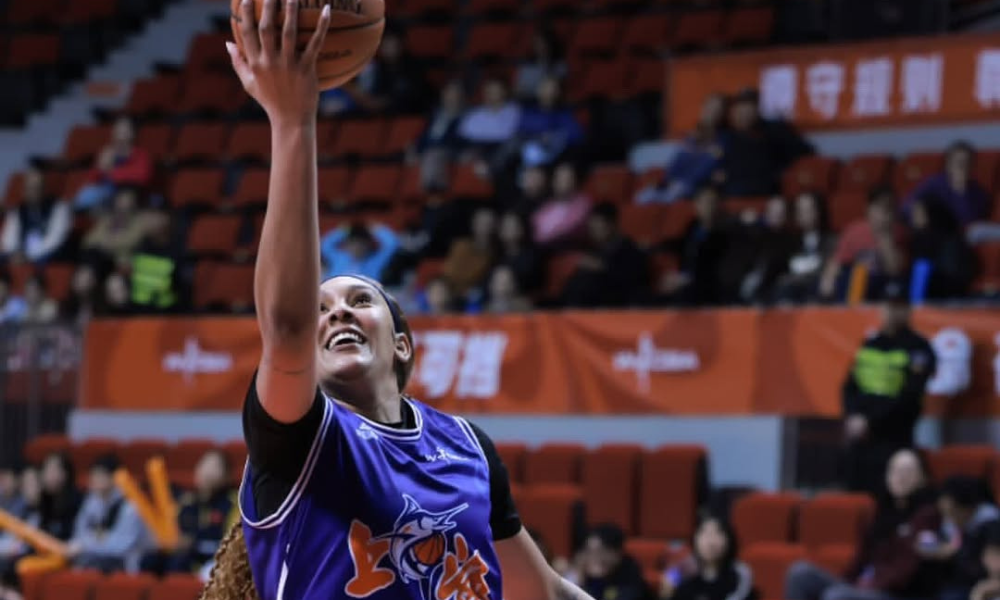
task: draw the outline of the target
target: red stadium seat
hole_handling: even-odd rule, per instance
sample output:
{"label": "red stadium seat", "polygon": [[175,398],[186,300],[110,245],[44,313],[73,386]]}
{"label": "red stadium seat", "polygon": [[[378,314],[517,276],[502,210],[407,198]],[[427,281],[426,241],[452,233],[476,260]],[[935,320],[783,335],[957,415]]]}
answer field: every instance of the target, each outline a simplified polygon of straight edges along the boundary
{"label": "red stadium seat", "polygon": [[827,194],[833,189],[833,185],[836,179],[839,166],[839,162],[835,159],[821,156],[806,156],[799,159],[784,172],[782,179],[782,188],[785,195],[791,198],[803,192],[809,191]]}
{"label": "red stadium seat", "polygon": [[583,497],[578,487],[566,485],[539,485],[521,488],[515,500],[521,518],[526,527],[538,531],[544,541],[548,544],[555,556],[570,557],[572,549],[572,538]]}
{"label": "red stadium seat", "polygon": [[180,77],[176,75],[160,75],[154,78],[138,80],[133,84],[129,98],[125,107],[125,113],[137,117],[147,117],[171,114],[175,108],[180,94]]}
{"label": "red stadium seat", "polygon": [[[654,540],[642,538],[628,538],[625,544],[625,552],[636,560],[644,571],[653,569],[662,570],[666,567],[668,552],[667,544],[661,540]],[[588,502],[588,520],[590,510]]]}
{"label": "red stadium seat", "polygon": [[930,471],[934,482],[939,484],[950,477],[960,475],[981,478],[986,481],[992,476],[994,465],[997,461],[997,451],[995,447],[988,445],[953,445],[930,451],[927,456]]}
{"label": "red stadium seat", "polygon": [[524,481],[525,485],[548,484],[579,484],[582,461],[585,450],[583,446],[578,444],[558,443],[552,443],[543,445],[530,451],[525,458],[524,469]]}
{"label": "red stadium seat", "polygon": [[596,97],[619,98],[623,96],[627,87],[628,77],[627,63],[623,61],[607,60],[609,61],[592,61],[577,85],[570,85],[569,96],[571,101],[581,101]]}
{"label": "red stadium seat", "polygon": [[454,35],[453,28],[449,25],[426,25],[411,27],[406,34],[406,47],[415,57],[423,59],[446,59],[452,56],[454,52]]}
{"label": "red stadium seat", "polygon": [[103,125],[81,125],[73,128],[66,139],[62,156],[65,161],[74,164],[89,164],[110,140],[110,127]]}
{"label": "red stadium seat", "polygon": [[980,274],[973,286],[976,291],[990,293],[994,293],[1000,290],[1000,242],[989,242],[974,246],[974,250],[976,251],[980,269]]}
{"label": "red stadium seat", "polygon": [[774,9],[770,6],[739,7],[727,12],[723,25],[723,41],[728,45],[763,44],[770,40],[774,24]]}
{"label": "red stadium seat", "polygon": [[87,486],[89,469],[95,461],[107,455],[113,455],[117,457],[120,453],[120,444],[117,440],[108,438],[93,438],[74,444],[70,456],[76,475],[78,486],[82,488]]}
{"label": "red stadium seat", "polygon": [[673,33],[672,46],[680,49],[695,48],[712,48],[722,44],[724,12],[720,10],[712,9],[683,13],[679,16]]}
{"label": "red stadium seat", "polygon": [[827,493],[818,496],[801,505],[798,515],[798,540],[811,551],[830,544],[842,544],[854,548],[857,544],[874,515],[874,501],[868,496],[863,494]]}
{"label": "red stadium seat", "polygon": [[339,166],[337,167],[328,167],[319,169],[318,183],[319,198],[321,203],[330,204],[339,204],[348,202],[349,187],[351,176],[351,172],[345,167]]}
{"label": "red stadium seat", "polygon": [[189,43],[185,68],[190,71],[195,72],[200,76],[204,71],[211,71],[227,73],[231,70],[231,61],[224,45],[229,36],[225,34],[213,33],[199,33]]}
{"label": "red stadium seat", "polygon": [[179,486],[186,489],[193,489],[193,474],[197,464],[206,453],[218,447],[213,441],[205,439],[187,439],[180,441],[168,450],[166,464],[170,481]]}
{"label": "red stadium seat", "polygon": [[461,198],[484,199],[491,197],[494,192],[492,184],[488,179],[481,176],[475,170],[472,165],[464,164],[454,166],[452,170],[450,191],[453,196]]}
{"label": "red stadium seat", "polygon": [[523,482],[523,475],[524,463],[528,450],[525,445],[520,443],[499,442],[494,445],[496,445],[497,453],[507,470],[510,481],[519,484]]}
{"label": "red stadium seat", "polygon": [[747,548],[743,555],[743,559],[751,569],[753,573],[755,586],[760,592],[762,598],[785,598],[784,587],[785,580],[788,569],[792,564],[807,557],[805,549],[799,545],[774,542],[762,542]]}
{"label": "red stadium seat", "polygon": [[468,60],[479,60],[500,58],[515,59],[520,51],[521,42],[526,38],[526,27],[519,23],[502,23],[484,23],[475,27],[471,31],[464,50],[465,56]]}
{"label": "red stadium seat", "polygon": [[237,249],[237,238],[241,225],[241,217],[237,215],[220,215],[210,214],[198,217],[192,223],[187,240],[187,248],[189,252],[197,254],[205,254],[230,255]]}
{"label": "red stadium seat", "polygon": [[230,475],[230,485],[234,487],[238,487],[242,478],[243,471],[247,460],[248,452],[245,442],[241,438],[224,443],[221,449],[226,456],[229,463]]}
{"label": "red stadium seat", "polygon": [[28,69],[45,66],[54,65],[59,62],[60,48],[60,39],[58,35],[46,33],[21,33],[10,37],[6,51],[6,57],[2,64],[8,69]]}
{"label": "red stadium seat", "polygon": [[150,591],[147,600],[199,600],[204,586],[200,579],[196,575],[180,574],[172,574],[166,576],[163,580],[154,585]]}
{"label": "red stadium seat", "polygon": [[749,547],[756,543],[765,542],[791,542],[796,534],[794,530],[798,509],[802,501],[801,496],[796,493],[782,493],[776,494],[754,493],[735,500],[732,509],[732,522],[740,543]]}
{"label": "red stadium seat", "polygon": [[930,176],[940,172],[944,166],[944,158],[942,153],[915,153],[907,156],[894,167],[894,189],[901,199],[912,192],[921,183]]}
{"label": "red stadium seat", "polygon": [[828,207],[831,228],[836,232],[840,232],[856,220],[863,219],[866,213],[868,196],[867,192],[856,191],[836,193],[829,198]]}
{"label": "red stadium seat", "polygon": [[451,16],[454,12],[455,6],[452,0],[397,0],[393,11],[396,15],[407,17],[434,15],[446,15]]}
{"label": "red stadium seat", "polygon": [[633,176],[627,165],[614,163],[598,165],[591,171],[584,188],[588,195],[595,201],[610,201],[620,205],[628,204],[631,200],[631,192],[633,185]]}
{"label": "red stadium seat", "polygon": [[645,94],[663,94],[667,81],[667,68],[661,59],[635,59],[629,62],[630,79],[627,89],[628,96],[639,96]]}
{"label": "red stadium seat", "polygon": [[158,581],[150,574],[137,574],[115,573],[97,582],[94,593],[95,600],[145,600],[149,591]]}
{"label": "red stadium seat", "polygon": [[137,130],[135,142],[136,146],[142,148],[148,152],[153,160],[160,161],[165,159],[170,154],[170,150],[174,139],[174,130],[171,125],[164,123],[147,124]]}
{"label": "red stadium seat", "polygon": [[521,7],[521,0],[471,0],[464,6],[464,12],[468,14],[477,16],[496,15],[508,15],[516,13]]}
{"label": "red stadium seat", "polygon": [[201,73],[187,77],[179,97],[175,112],[186,114],[202,114],[223,117],[235,112],[245,100],[246,96],[239,87],[240,85],[234,74],[229,73],[216,75]]}
{"label": "red stadium seat", "polygon": [[222,156],[224,149],[226,130],[224,123],[210,122],[201,123],[196,122],[185,125],[181,128],[177,136],[172,153],[174,160],[181,162],[196,161],[215,162]]}
{"label": "red stadium seat", "polygon": [[397,117],[389,124],[385,141],[382,147],[382,154],[389,156],[404,153],[416,142],[426,126],[426,120],[421,117]]}
{"label": "red stadium seat", "polygon": [[211,205],[218,204],[221,196],[225,175],[221,169],[209,168],[193,168],[179,170],[171,181],[167,195],[169,204],[177,209],[194,205]]}
{"label": "red stadium seat", "polygon": [[50,296],[57,301],[61,302],[67,299],[70,293],[73,275],[76,267],[72,264],[62,263],[52,263],[45,266],[43,271],[47,289]]}
{"label": "red stadium seat", "polygon": [[841,192],[857,192],[868,193],[872,188],[889,183],[890,177],[890,171],[893,160],[889,155],[862,155],[856,156],[842,167],[836,189]]}
{"label": "red stadium seat", "polygon": [[581,473],[582,490],[587,501],[586,514],[588,523],[594,524],[611,522],[620,526],[628,536],[637,530],[636,520],[638,489],[638,471],[642,448],[632,444],[608,444],[584,454]]}
{"label": "red stadium seat", "polygon": [[611,57],[617,49],[624,27],[624,21],[617,17],[598,17],[579,20],[568,48],[568,52],[571,59],[578,59],[582,57]]}
{"label": "red stadium seat", "polygon": [[102,579],[101,573],[94,571],[84,571],[68,570],[54,573],[48,576],[42,581],[41,592],[41,600],[90,600],[96,586]]}
{"label": "red stadium seat", "polygon": [[231,160],[266,162],[270,161],[270,128],[268,123],[242,123],[235,126],[228,141],[225,153],[226,157]]}
{"label": "red stadium seat", "polygon": [[354,120],[342,122],[335,136],[332,153],[337,158],[342,158],[346,156],[373,157],[383,154],[383,143],[386,137],[388,126],[385,120]]}
{"label": "red stadium seat", "polygon": [[269,169],[265,168],[257,168],[255,169],[247,169],[241,175],[236,188],[230,199],[235,206],[242,207],[266,203],[268,194],[269,178]]}
{"label": "red stadium seat", "polygon": [[809,550],[809,559],[818,566],[833,574],[842,575],[846,573],[854,561],[857,549],[857,545],[845,544],[827,544],[815,549]]}
{"label": "red stadium seat", "polygon": [[624,32],[621,45],[622,50],[633,54],[637,54],[658,56],[670,46],[671,21],[669,16],[664,14],[643,14],[632,18],[628,23]]}
{"label": "red stadium seat", "polygon": [[204,309],[216,306],[222,306],[228,309],[249,307],[253,305],[253,285],[254,267],[250,264],[238,264],[201,260],[197,265],[195,269],[194,303],[197,308]]}
{"label": "red stadium seat", "polygon": [[642,537],[688,540],[692,534],[695,526],[696,512],[707,492],[707,452],[702,446],[665,446],[643,455],[640,462],[638,529]]}
{"label": "red stadium seat", "polygon": [[150,459],[158,457],[165,460],[169,446],[165,441],[157,439],[135,439],[122,445],[120,453],[122,464],[132,476],[141,481],[146,481],[146,464]]}
{"label": "red stadium seat", "polygon": [[27,462],[35,465],[39,464],[48,456],[52,454],[68,454],[72,446],[68,437],[61,434],[43,434],[30,439],[27,443],[24,449],[24,457]]}
{"label": "red stadium seat", "polygon": [[350,195],[353,201],[368,201],[384,203],[390,203],[394,201],[396,196],[396,191],[402,175],[402,168],[398,165],[374,165],[361,167],[356,173],[351,185]]}
{"label": "red stadium seat", "polygon": [[669,205],[655,204],[640,205],[632,204],[627,204],[621,207],[620,218],[621,231],[640,246],[649,247],[666,238],[664,223],[669,211]]}
{"label": "red stadium seat", "polygon": [[980,150],[976,152],[974,178],[988,191],[994,194],[997,190],[997,183],[998,165],[1000,165],[1000,150]]}
{"label": "red stadium seat", "polygon": [[442,275],[444,263],[443,259],[422,259],[417,268],[416,279],[416,284],[418,289],[423,289],[434,279]]}

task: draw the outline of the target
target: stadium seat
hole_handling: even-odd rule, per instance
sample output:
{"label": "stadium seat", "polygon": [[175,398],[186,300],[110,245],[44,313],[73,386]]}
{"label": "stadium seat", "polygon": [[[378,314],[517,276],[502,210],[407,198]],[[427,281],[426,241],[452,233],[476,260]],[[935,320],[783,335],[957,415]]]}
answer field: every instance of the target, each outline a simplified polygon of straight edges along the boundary
{"label": "stadium seat", "polygon": [[194,219],[188,233],[187,244],[188,252],[196,254],[208,254],[229,256],[236,250],[238,234],[241,226],[241,217],[237,215],[225,215],[207,214]]}
{"label": "stadium seat", "polygon": [[50,27],[55,25],[60,11],[63,7],[63,3],[59,0],[20,0],[0,5],[0,10],[7,9],[5,17],[8,24],[18,29],[23,29],[31,27]]}
{"label": "stadium seat", "polygon": [[194,206],[210,206],[218,203],[221,196],[225,175],[221,169],[213,168],[192,168],[179,170],[172,178],[168,189],[167,198],[171,206],[175,208],[184,208]]}
{"label": "stadium seat", "polygon": [[80,125],[73,128],[66,139],[62,155],[62,159],[68,163],[81,166],[85,165],[89,166],[97,155],[110,140],[110,127],[103,125]]}
{"label": "stadium seat", "polygon": [[515,500],[521,518],[526,527],[537,531],[552,550],[555,556],[570,557],[573,547],[574,533],[579,523],[579,517],[583,497],[578,487],[567,485],[545,485],[527,486],[520,489]]}
{"label": "stadium seat", "polygon": [[59,302],[65,301],[69,296],[74,272],[76,268],[75,264],[65,263],[50,263],[44,267],[43,274],[45,280],[48,293],[52,298]]}
{"label": "stadium seat", "polygon": [[939,172],[944,168],[944,154],[927,152],[910,154],[896,164],[893,176],[894,189],[901,200],[911,193],[920,184],[930,176]]}
{"label": "stadium seat", "polygon": [[679,49],[703,49],[716,47],[722,44],[724,12],[716,9],[708,9],[682,13],[677,20],[672,39],[672,47]]}
{"label": "stadium seat", "polygon": [[97,582],[94,593],[94,600],[145,600],[150,590],[158,582],[153,576],[146,574],[114,573]]}
{"label": "stadium seat", "polygon": [[195,267],[194,303],[197,309],[207,309],[221,307],[226,310],[251,307],[253,303],[253,280],[254,268],[252,264],[239,264],[202,260]]}
{"label": "stadium seat", "polygon": [[102,579],[101,573],[94,571],[87,571],[67,570],[53,573],[43,579],[41,589],[41,600],[91,600],[95,588]]}
{"label": "stadium seat", "polygon": [[525,485],[548,484],[569,484],[576,485],[580,483],[580,472],[585,449],[581,444],[559,443],[550,443],[530,450],[525,458],[524,465],[524,481]]}
{"label": "stadium seat", "polygon": [[403,202],[412,204],[420,201],[424,198],[425,194],[422,184],[420,167],[416,165],[408,165],[403,167],[401,178],[397,191],[397,197]]}
{"label": "stadium seat", "polygon": [[340,125],[335,135],[333,145],[333,154],[337,159],[349,156],[356,156],[364,158],[376,157],[382,154],[382,144],[386,137],[388,127],[386,121],[381,119],[369,120],[347,120]]}
{"label": "stadium seat", "polygon": [[61,434],[43,434],[30,439],[27,443],[24,449],[24,458],[28,463],[36,465],[40,464],[48,456],[52,454],[68,454],[72,446],[68,437]]}
{"label": "stadium seat", "polygon": [[269,168],[249,168],[242,173],[230,200],[236,207],[246,207],[265,204],[267,199],[269,180]]}
{"label": "stadium seat", "polygon": [[874,501],[865,494],[827,493],[818,496],[802,504],[799,508],[797,530],[799,542],[812,552],[830,544],[842,544],[852,548],[857,545],[874,515]]}
{"label": "stadium seat", "polygon": [[658,56],[670,46],[671,19],[667,14],[644,14],[633,17],[626,25],[622,39],[621,47],[624,52],[634,54]]}
{"label": "stadium seat", "polygon": [[241,123],[236,125],[231,134],[226,147],[225,155],[229,160],[259,162],[267,163],[270,159],[270,127],[268,123],[254,123]]}
{"label": "stadium seat", "polygon": [[522,484],[525,458],[528,452],[527,446],[521,443],[503,442],[499,442],[495,444],[498,455],[507,469],[509,480],[514,483]]}
{"label": "stadium seat", "polygon": [[15,172],[8,177],[5,188],[3,199],[3,208],[8,209],[14,208],[20,205],[23,200],[24,188],[24,174],[21,172]]}
{"label": "stadium seat", "polygon": [[446,15],[450,17],[454,12],[455,6],[452,0],[398,0],[394,9],[394,13],[402,17],[427,17],[441,15],[442,17]]}
{"label": "stadium seat", "polygon": [[794,540],[797,513],[803,499],[798,493],[752,493],[736,500],[732,507],[732,522],[740,543],[749,547],[760,542],[790,542]]}
{"label": "stadium seat", "polygon": [[628,75],[627,62],[619,60],[595,60],[590,62],[582,77],[573,81],[569,87],[568,94],[571,101],[577,102],[599,97],[606,98],[620,98],[624,96],[628,81]]}
{"label": "stadium seat", "polygon": [[238,487],[241,481],[243,472],[247,459],[248,452],[246,444],[241,438],[224,443],[220,448],[225,454],[229,462],[230,474],[230,484],[234,487]]}
{"label": "stadium seat", "polygon": [[628,68],[629,77],[626,94],[633,97],[641,96],[645,94],[663,94],[667,81],[667,68],[661,59],[633,59],[628,62]]}
{"label": "stadium seat", "polygon": [[443,60],[453,55],[454,51],[454,35],[453,28],[449,25],[425,25],[410,27],[406,33],[406,46],[410,53],[419,59],[430,59]]}
{"label": "stadium seat", "polygon": [[157,583],[150,589],[147,600],[199,600],[204,586],[200,579],[196,575],[182,574],[172,574],[166,576],[163,580]]}
{"label": "stadium seat", "polygon": [[619,219],[622,232],[639,245],[645,247],[650,247],[664,239],[664,222],[669,212],[668,205],[658,204],[648,204],[644,205],[632,204],[626,204],[621,207]]}
{"label": "stadium seat", "polygon": [[867,192],[857,191],[838,192],[829,197],[828,208],[831,228],[836,232],[841,232],[849,225],[855,221],[864,218],[866,213],[868,197]]}
{"label": "stadium seat", "polygon": [[5,68],[10,70],[29,69],[58,64],[60,55],[60,39],[57,35],[48,33],[21,33],[12,35],[8,42],[5,59],[2,63]]}
{"label": "stadium seat", "polygon": [[593,524],[610,522],[619,525],[628,536],[637,532],[636,522],[638,487],[638,471],[642,448],[635,444],[608,444],[589,451],[583,457],[581,472],[581,483],[586,503],[586,517],[588,523]]}
{"label": "stadium seat", "polygon": [[123,443],[120,454],[122,464],[134,478],[140,481],[146,481],[146,464],[150,459],[158,457],[165,460],[169,447],[165,441],[158,439],[139,438]]}
{"label": "stadium seat", "polygon": [[212,33],[200,33],[193,38],[188,46],[185,68],[190,72],[195,72],[200,76],[205,72],[211,71],[228,73],[231,69],[231,61],[223,45],[228,38],[228,34]]}
{"label": "stadium seat", "polygon": [[179,95],[175,112],[186,115],[225,117],[235,112],[245,100],[246,96],[239,87],[239,83],[234,74],[215,74],[198,73],[197,76],[188,76]]}
{"label": "stadium seat", "polygon": [[997,193],[997,183],[998,165],[1000,165],[1000,150],[980,150],[976,152],[974,177],[985,189],[991,193]]}
{"label": "stadium seat", "polygon": [[442,275],[444,263],[443,259],[423,259],[419,264],[416,271],[416,285],[418,289],[423,289],[434,279]]}
{"label": "stadium seat", "polygon": [[470,33],[464,51],[466,59],[474,61],[503,58],[508,59],[516,58],[520,50],[521,42],[526,39],[527,28],[523,25],[518,23],[499,22],[501,23],[483,23],[473,28]]}
{"label": "stadium seat", "polygon": [[809,559],[828,572],[840,575],[846,573],[854,561],[858,546],[849,544],[828,544],[809,551]]}
{"label": "stadium seat", "polygon": [[625,24],[623,20],[617,17],[595,17],[578,20],[573,36],[568,45],[568,54],[571,60],[577,60],[582,58],[597,57],[609,58],[614,55],[618,46]]}
{"label": "stadium seat", "polygon": [[641,538],[627,538],[625,545],[625,552],[636,560],[644,571],[652,569],[663,570],[667,565],[668,549],[667,545],[664,541]]}
{"label": "stadium seat", "polygon": [[801,157],[785,171],[782,177],[782,190],[787,197],[792,198],[803,192],[816,192],[826,195],[831,191],[836,180],[840,164],[836,159],[816,155]]}
{"label": "stadium seat", "polygon": [[172,158],[178,162],[216,162],[223,155],[225,142],[226,130],[224,123],[214,122],[192,122],[182,127],[177,135],[172,152]]}
{"label": "stadium seat", "polygon": [[846,163],[840,170],[839,177],[836,188],[838,192],[858,192],[866,194],[879,185],[884,185],[890,183],[890,171],[893,161],[890,156],[878,154],[879,155],[864,155],[856,156]]}
{"label": "stadium seat", "polygon": [[743,555],[743,559],[751,569],[753,573],[755,587],[760,591],[761,597],[766,598],[785,598],[784,585],[788,568],[797,561],[807,559],[805,548],[799,545],[776,542],[763,542],[746,549]]}
{"label": "stadium seat", "polygon": [[179,75],[160,75],[153,78],[138,80],[133,85],[124,111],[133,117],[148,118],[169,115],[174,111],[180,94],[180,87],[181,81]]}
{"label": "stadium seat", "polygon": [[166,464],[170,481],[174,484],[186,489],[192,489],[194,484],[193,474],[199,460],[208,452],[217,448],[216,444],[212,440],[191,438],[180,441],[168,449]]}
{"label": "stadium seat", "polygon": [[689,539],[694,529],[697,509],[706,498],[708,482],[706,449],[700,446],[664,446],[644,454],[640,461],[638,529],[641,537],[681,540]]}
{"label": "stadium seat", "polygon": [[349,187],[351,176],[350,170],[346,167],[341,166],[320,168],[318,176],[318,189],[320,202],[324,204],[339,204],[348,202]]}
{"label": "stadium seat", "polygon": [[546,267],[547,277],[545,296],[550,299],[557,299],[561,294],[566,284],[577,268],[582,256],[579,252],[561,252],[548,258]]}
{"label": "stadium seat", "polygon": [[472,165],[464,164],[460,164],[453,167],[451,173],[451,182],[450,189],[451,193],[454,197],[461,198],[478,199],[477,200],[491,198],[494,192],[492,184],[489,179],[481,176],[476,171]]}
{"label": "stadium seat", "polygon": [[[579,3],[578,0],[535,0],[532,3],[533,9],[539,13],[563,13],[576,8]],[[568,39],[569,37],[565,32],[557,31],[561,39]]]}
{"label": "stadium seat", "polygon": [[686,201],[682,202],[675,202],[665,206],[663,219],[661,223],[663,238],[668,239],[676,238],[681,236],[692,222],[695,217],[694,205],[693,202]]}
{"label": "stadium seat", "polygon": [[505,15],[511,15],[516,13],[521,7],[521,0],[471,0],[465,4],[464,10],[465,13],[479,17]]}
{"label": "stadium seat", "polygon": [[722,40],[728,46],[752,45],[763,44],[770,40],[774,24],[774,8],[768,5],[763,6],[752,6],[736,8],[727,12],[722,25]]}
{"label": "stadium seat", "polygon": [[997,461],[997,451],[995,447],[988,445],[952,445],[929,451],[927,455],[928,465],[934,482],[939,484],[950,477],[960,475],[981,478],[987,482],[992,475],[994,465]]}
{"label": "stadium seat", "polygon": [[583,190],[596,202],[610,201],[620,205],[631,203],[631,196],[633,176],[627,165],[613,163],[611,164],[603,164],[595,166],[590,173]]}
{"label": "stadium seat", "polygon": [[364,201],[384,203],[390,203],[395,200],[397,188],[402,175],[402,168],[398,165],[390,164],[363,166],[356,172],[351,185],[350,195],[353,201]]}
{"label": "stadium seat", "polygon": [[977,255],[977,260],[979,264],[979,276],[972,287],[975,291],[989,294],[993,294],[1000,291],[1000,242],[990,242],[975,245],[974,249]]}
{"label": "stadium seat", "polygon": [[426,120],[421,117],[396,117],[389,125],[385,140],[381,148],[381,154],[387,156],[399,155],[405,153],[418,139],[426,126]]}
{"label": "stadium seat", "polygon": [[70,457],[74,467],[78,486],[84,488],[89,480],[88,472],[94,462],[107,455],[119,456],[121,447],[118,440],[107,438],[92,438],[74,444],[70,453]]}
{"label": "stadium seat", "polygon": [[135,146],[142,148],[148,152],[154,161],[162,161],[169,156],[175,134],[173,127],[166,123],[156,123],[145,125],[139,128],[136,133]]}

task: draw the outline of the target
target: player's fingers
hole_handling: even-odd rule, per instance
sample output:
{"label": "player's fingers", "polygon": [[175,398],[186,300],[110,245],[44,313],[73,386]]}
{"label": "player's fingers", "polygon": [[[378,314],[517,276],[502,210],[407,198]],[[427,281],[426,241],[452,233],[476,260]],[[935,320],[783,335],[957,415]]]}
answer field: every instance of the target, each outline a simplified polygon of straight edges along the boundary
{"label": "player's fingers", "polygon": [[298,0],[286,0],[285,12],[281,43],[281,50],[282,56],[287,64],[292,64],[295,58],[297,41],[298,21]]}
{"label": "player's fingers", "polygon": [[314,68],[329,26],[330,20],[330,4],[325,4],[323,8],[315,30],[302,56],[301,63],[306,68]]}
{"label": "player's fingers", "polygon": [[246,58],[251,61],[255,60],[260,53],[259,36],[255,20],[253,0],[242,0],[239,8],[240,16],[240,28],[244,52],[246,53]]}
{"label": "player's fingers", "polygon": [[264,0],[260,25],[260,42],[262,51],[265,57],[269,59],[277,56],[278,48],[278,29],[277,25],[280,3],[275,0]]}
{"label": "player's fingers", "polygon": [[247,89],[253,77],[253,74],[245,59],[241,54],[236,44],[226,41],[226,48],[231,59],[233,67],[244,88]]}

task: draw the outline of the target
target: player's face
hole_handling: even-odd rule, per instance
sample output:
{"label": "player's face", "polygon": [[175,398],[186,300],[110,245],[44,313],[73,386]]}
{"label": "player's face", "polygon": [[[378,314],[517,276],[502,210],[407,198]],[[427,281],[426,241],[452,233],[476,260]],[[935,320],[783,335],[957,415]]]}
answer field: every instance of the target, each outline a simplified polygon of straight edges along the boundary
{"label": "player's face", "polygon": [[362,280],[349,277],[335,277],[323,283],[320,288],[320,317],[318,341],[319,347],[319,358],[318,369],[321,380],[344,382],[371,375],[382,376],[393,376],[393,368],[397,354],[408,356],[409,349],[404,335],[396,335],[389,306],[378,290]]}

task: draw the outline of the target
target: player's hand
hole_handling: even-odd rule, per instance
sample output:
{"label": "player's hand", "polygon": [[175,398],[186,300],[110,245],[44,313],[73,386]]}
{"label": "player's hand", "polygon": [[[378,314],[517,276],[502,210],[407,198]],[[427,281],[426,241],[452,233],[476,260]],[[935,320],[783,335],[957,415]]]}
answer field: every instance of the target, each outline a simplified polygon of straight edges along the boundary
{"label": "player's hand", "polygon": [[[239,28],[243,52],[232,42],[225,43],[234,68],[244,88],[264,109],[272,124],[306,124],[314,122],[318,108],[319,92],[316,61],[330,22],[330,5],[325,4],[315,31],[303,52],[296,51],[299,0],[265,0],[259,25],[254,21],[254,0],[242,0],[239,9]],[[281,3],[285,3],[283,28],[278,26]]]}

